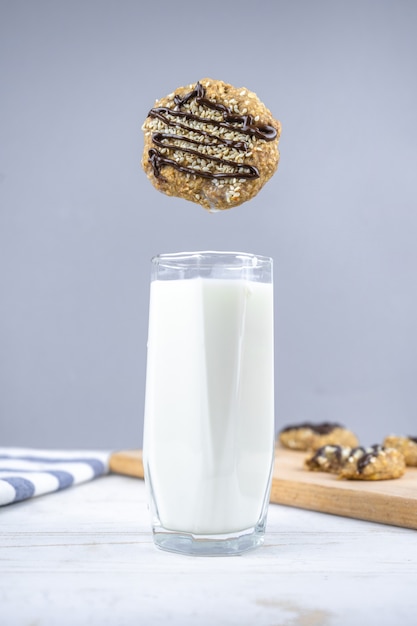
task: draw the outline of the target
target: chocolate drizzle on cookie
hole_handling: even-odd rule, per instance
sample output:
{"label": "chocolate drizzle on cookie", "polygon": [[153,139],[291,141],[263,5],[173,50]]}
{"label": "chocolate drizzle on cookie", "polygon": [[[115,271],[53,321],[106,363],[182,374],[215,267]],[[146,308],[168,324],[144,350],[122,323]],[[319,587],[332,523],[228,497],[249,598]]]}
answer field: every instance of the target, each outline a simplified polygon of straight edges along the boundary
{"label": "chocolate drizzle on cookie", "polygon": [[285,426],[280,432],[288,432],[292,430],[308,429],[319,435],[324,435],[328,434],[332,432],[338,428],[344,428],[340,424],[336,423],[325,422],[317,424],[306,422],[300,424]]}
{"label": "chocolate drizzle on cookie", "polygon": [[[371,445],[371,449],[361,456],[357,462],[357,469],[359,473],[362,473],[367,465],[369,465],[373,460],[375,458],[379,455],[382,450],[383,452],[383,448],[380,444],[376,444],[372,446]],[[351,455],[355,452],[352,451]]]}
{"label": "chocolate drizzle on cookie", "polygon": [[335,460],[339,463],[341,463],[343,459],[343,450],[342,446],[338,445],[328,445],[330,444],[319,447],[313,455],[309,461],[313,463],[317,461],[320,457],[324,457],[333,456]]}
{"label": "chocolate drizzle on cookie", "polygon": [[[250,114],[241,115],[235,114],[232,109],[221,103],[212,101],[206,98],[206,89],[198,81],[193,90],[181,98],[178,94],[174,98],[174,107],[154,107],[148,112],[148,117],[156,118],[169,128],[175,129],[175,132],[155,132],[152,136],[153,147],[148,151],[148,161],[152,166],[155,177],[163,179],[161,169],[166,166],[171,166],[181,172],[199,176],[210,179],[257,179],[260,175],[256,167],[216,156],[204,150],[220,149],[224,146],[245,153],[249,151],[249,143],[241,139],[237,140],[222,136],[221,132],[217,134],[220,129],[225,129],[226,133],[236,133],[264,141],[274,141],[277,136],[277,131],[272,125],[258,124]],[[178,152],[193,155],[215,166],[203,168],[186,165],[173,157]],[[220,113],[222,119],[213,119],[209,117],[202,117],[193,113],[186,107],[193,99],[198,106]],[[199,124],[213,129],[209,131],[198,127]],[[223,165],[233,171],[221,170]]]}
{"label": "chocolate drizzle on cookie", "polygon": [[339,473],[342,468],[344,467],[351,455],[351,448],[347,446],[327,444],[322,446],[309,458],[305,459],[305,465],[309,470],[322,471],[334,473]]}

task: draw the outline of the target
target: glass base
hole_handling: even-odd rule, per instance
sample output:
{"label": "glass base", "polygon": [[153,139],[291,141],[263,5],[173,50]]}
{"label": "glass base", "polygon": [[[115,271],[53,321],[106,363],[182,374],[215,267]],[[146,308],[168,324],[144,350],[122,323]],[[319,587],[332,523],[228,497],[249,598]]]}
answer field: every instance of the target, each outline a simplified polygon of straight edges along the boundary
{"label": "glass base", "polygon": [[176,553],[194,556],[238,556],[261,546],[264,540],[264,528],[257,527],[231,534],[217,535],[198,535],[168,530],[160,527],[154,529],[153,537],[155,545],[160,549]]}

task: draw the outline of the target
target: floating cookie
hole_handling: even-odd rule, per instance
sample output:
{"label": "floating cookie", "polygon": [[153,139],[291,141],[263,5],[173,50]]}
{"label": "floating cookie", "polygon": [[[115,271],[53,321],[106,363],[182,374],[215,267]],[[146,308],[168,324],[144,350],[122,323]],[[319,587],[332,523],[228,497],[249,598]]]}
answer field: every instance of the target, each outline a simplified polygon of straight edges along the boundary
{"label": "floating cookie", "polygon": [[313,454],[305,459],[305,468],[311,471],[320,471],[338,474],[344,466],[350,456],[352,451],[351,447],[336,445],[324,445],[316,450]]}
{"label": "floating cookie", "polygon": [[347,461],[342,468],[339,474],[339,478],[354,480],[384,480],[398,478],[404,474],[405,470],[405,462],[404,457],[399,451],[394,448],[389,448],[379,445],[375,445],[368,448],[359,447],[353,450]]}
{"label": "floating cookie", "polygon": [[402,436],[390,435],[385,438],[384,442],[384,446],[388,447],[392,447],[400,451],[404,455],[406,466],[412,466],[417,467],[417,437],[406,436]]}
{"label": "floating cookie", "polygon": [[144,149],[141,166],[156,189],[170,196],[176,196],[199,204],[209,210],[223,210],[235,207],[254,197],[275,172],[279,161],[278,145],[281,129],[280,123],[273,118],[271,113],[255,94],[246,88],[236,88],[221,81],[205,78],[194,84],[179,88],[167,96],[157,101],[149,113],[142,127],[144,134]]}
{"label": "floating cookie", "polygon": [[325,445],[337,445],[350,447],[352,448],[358,446],[358,440],[355,434],[347,429],[342,425],[335,423],[323,422],[317,424],[307,422],[299,424],[290,425],[282,429],[279,434],[279,441],[284,447],[295,450],[316,450]]}

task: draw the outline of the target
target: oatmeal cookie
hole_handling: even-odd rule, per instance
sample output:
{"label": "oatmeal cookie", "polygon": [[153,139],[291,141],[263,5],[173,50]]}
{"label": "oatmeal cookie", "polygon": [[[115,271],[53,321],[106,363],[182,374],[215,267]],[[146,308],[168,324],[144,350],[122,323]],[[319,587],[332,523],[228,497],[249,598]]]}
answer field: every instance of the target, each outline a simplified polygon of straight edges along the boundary
{"label": "oatmeal cookie", "polygon": [[350,456],[352,449],[351,447],[336,445],[324,445],[316,450],[313,454],[307,457],[304,464],[306,469],[313,471],[320,471],[338,474],[345,464]]}
{"label": "oatmeal cookie", "polygon": [[287,426],[281,430],[278,437],[279,441],[284,447],[296,450],[316,450],[325,445],[336,445],[354,447],[358,445],[358,440],[355,434],[341,425],[337,423],[322,422],[317,424],[306,422]]}
{"label": "oatmeal cookie", "polygon": [[394,448],[387,448],[377,444],[368,448],[358,447],[352,451],[347,461],[339,473],[339,477],[344,479],[363,480],[384,480],[398,478],[404,474],[405,470],[405,462],[404,457],[399,451]]}
{"label": "oatmeal cookie", "polygon": [[417,437],[407,436],[390,435],[385,438],[384,442],[384,446],[394,448],[400,451],[404,456],[406,465],[409,466],[417,467]]}
{"label": "oatmeal cookie", "polygon": [[174,92],[155,102],[142,127],[144,134],[144,149],[141,166],[156,189],[170,196],[180,197],[198,204],[209,210],[223,210],[235,207],[254,197],[275,172],[278,166],[279,158],[278,143],[282,126],[254,93],[245,88],[236,88],[221,81],[205,78],[194,84],[177,88]]}

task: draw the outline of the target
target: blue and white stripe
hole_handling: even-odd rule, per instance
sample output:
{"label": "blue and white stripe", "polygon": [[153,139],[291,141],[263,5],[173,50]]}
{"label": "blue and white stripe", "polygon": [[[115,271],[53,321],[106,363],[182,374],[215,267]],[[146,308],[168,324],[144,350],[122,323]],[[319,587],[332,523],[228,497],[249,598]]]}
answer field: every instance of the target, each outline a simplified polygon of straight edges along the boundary
{"label": "blue and white stripe", "polygon": [[0,506],[9,504],[44,494],[61,490],[77,484],[91,480],[101,475],[108,473],[110,453],[99,451],[76,451],[48,450],[28,448],[0,448]]}

